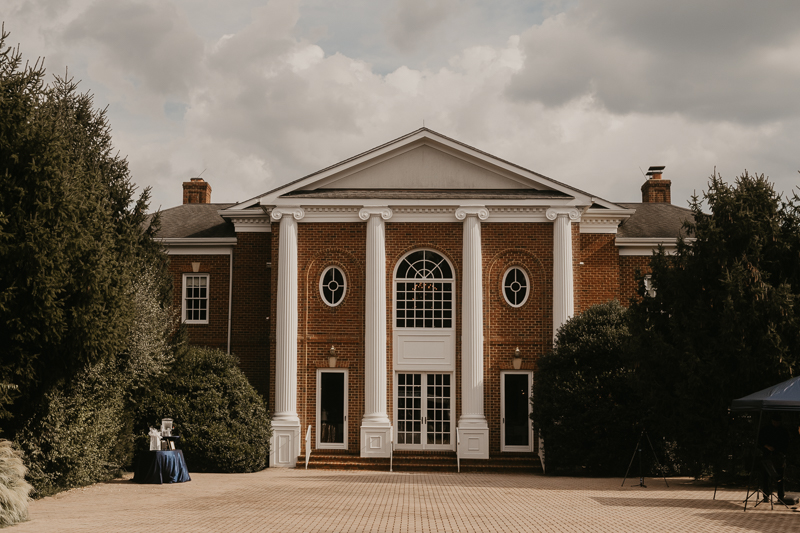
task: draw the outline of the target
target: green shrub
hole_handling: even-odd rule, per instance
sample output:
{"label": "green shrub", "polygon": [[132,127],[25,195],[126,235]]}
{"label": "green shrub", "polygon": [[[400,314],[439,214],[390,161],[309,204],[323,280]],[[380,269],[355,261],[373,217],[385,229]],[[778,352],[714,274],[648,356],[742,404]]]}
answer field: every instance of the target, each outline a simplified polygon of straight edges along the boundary
{"label": "green shrub", "polygon": [[190,472],[253,472],[267,467],[271,426],[264,402],[238,367],[236,357],[215,349],[200,347],[185,347],[177,356],[172,370],[140,401],[137,419],[137,450],[142,451],[149,449],[148,427],[159,427],[162,417],[171,417],[181,437],[180,446],[184,453]]}
{"label": "green shrub", "polygon": [[0,527],[8,526],[28,519],[28,508],[29,494],[32,489],[31,485],[25,481],[26,470],[19,451],[14,449],[11,442],[7,440],[0,440]]}
{"label": "green shrub", "polygon": [[617,301],[595,306],[565,323],[558,332],[553,352],[539,359],[534,387],[532,418],[544,439],[548,472],[577,474],[623,475],[638,437],[636,403],[629,365],[625,363],[624,346],[629,337],[625,319],[625,310]]}
{"label": "green shrub", "polygon": [[73,487],[82,486],[116,477],[132,457],[131,420],[125,409],[123,376],[113,364],[101,363],[85,370],[70,383],[55,386],[45,396],[31,417],[16,435],[16,442],[23,451],[29,471],[28,478],[34,486],[36,497],[42,497]]}

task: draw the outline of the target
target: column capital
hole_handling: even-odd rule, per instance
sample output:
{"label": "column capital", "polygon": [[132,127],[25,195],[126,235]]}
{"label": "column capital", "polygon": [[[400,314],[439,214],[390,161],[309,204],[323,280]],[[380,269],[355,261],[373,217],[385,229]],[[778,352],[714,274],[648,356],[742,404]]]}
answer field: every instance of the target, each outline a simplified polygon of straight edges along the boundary
{"label": "column capital", "polygon": [[546,218],[552,221],[556,220],[557,217],[562,216],[567,216],[572,221],[578,220],[580,218],[580,214],[578,210],[574,208],[549,208],[546,212]]}
{"label": "column capital", "polygon": [[481,220],[485,220],[489,218],[489,211],[485,206],[481,205],[466,205],[464,206],[460,206],[456,209],[455,213],[455,217],[459,220],[463,220],[469,216],[477,216]]}
{"label": "column capital", "polygon": [[272,209],[271,214],[271,218],[276,221],[279,221],[283,216],[288,215],[292,216],[296,220],[301,220],[305,215],[305,210],[300,207],[286,206],[288,207],[276,207]]}
{"label": "column capital", "polygon": [[393,215],[392,210],[387,206],[377,206],[365,205],[359,212],[358,217],[366,222],[371,216],[379,215],[383,220],[389,220]]}

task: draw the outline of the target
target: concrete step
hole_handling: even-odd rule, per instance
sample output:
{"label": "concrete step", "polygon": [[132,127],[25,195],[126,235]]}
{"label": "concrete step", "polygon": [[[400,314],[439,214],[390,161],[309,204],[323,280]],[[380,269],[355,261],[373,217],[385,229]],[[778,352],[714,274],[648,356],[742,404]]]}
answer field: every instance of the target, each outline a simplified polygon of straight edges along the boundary
{"label": "concrete step", "polygon": [[[392,466],[393,471],[446,472],[458,472],[456,453],[451,451],[394,451]],[[363,470],[388,471],[390,466],[390,458],[363,458],[345,451],[316,450],[311,453],[308,469]],[[538,456],[529,454],[494,456],[487,460],[461,459],[461,472],[512,473],[543,473]],[[298,457],[297,468],[305,468],[305,455]]]}

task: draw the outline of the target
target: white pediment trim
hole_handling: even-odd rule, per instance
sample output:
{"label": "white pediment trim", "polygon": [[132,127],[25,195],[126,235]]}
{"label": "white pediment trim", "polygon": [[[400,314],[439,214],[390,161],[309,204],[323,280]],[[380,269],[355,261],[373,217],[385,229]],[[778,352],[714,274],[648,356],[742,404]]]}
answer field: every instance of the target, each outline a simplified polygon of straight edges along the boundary
{"label": "white pediment trim", "polygon": [[[331,166],[270,191],[263,195],[233,206],[229,210],[233,211],[257,205],[268,207],[280,205],[282,195],[284,201],[290,200],[284,196],[294,191],[312,189],[328,186],[351,175],[422,146],[426,146],[497,175],[514,183],[516,189],[526,189],[558,191],[571,197],[568,201],[571,205],[578,207],[587,207],[594,204],[613,209],[620,209],[617,205],[592,196],[587,193],[489,154],[428,129],[423,128]],[[348,203],[340,200],[329,200],[304,198],[301,203],[305,205],[327,205]],[[543,205],[553,203],[552,199],[533,199],[523,201],[527,206],[536,203]],[[491,202],[499,205],[510,205],[510,202]],[[421,201],[411,201],[419,206]],[[512,202],[519,204],[519,199]],[[392,201],[401,205],[405,203]]]}

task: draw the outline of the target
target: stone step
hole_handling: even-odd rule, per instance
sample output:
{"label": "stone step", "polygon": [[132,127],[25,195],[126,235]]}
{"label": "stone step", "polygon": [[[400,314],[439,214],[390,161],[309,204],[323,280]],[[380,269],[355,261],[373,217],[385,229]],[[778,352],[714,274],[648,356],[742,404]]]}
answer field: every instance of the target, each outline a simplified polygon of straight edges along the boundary
{"label": "stone step", "polygon": [[[451,451],[432,452],[422,451],[404,451],[395,451],[392,462],[392,470],[397,471],[423,471],[458,472],[456,453]],[[365,470],[388,471],[390,466],[390,458],[365,458],[343,451],[312,451],[308,469]],[[461,459],[461,472],[543,473],[538,457],[528,454],[508,455],[496,456],[487,460],[469,459]],[[305,456],[299,456],[296,468],[305,468]]]}

